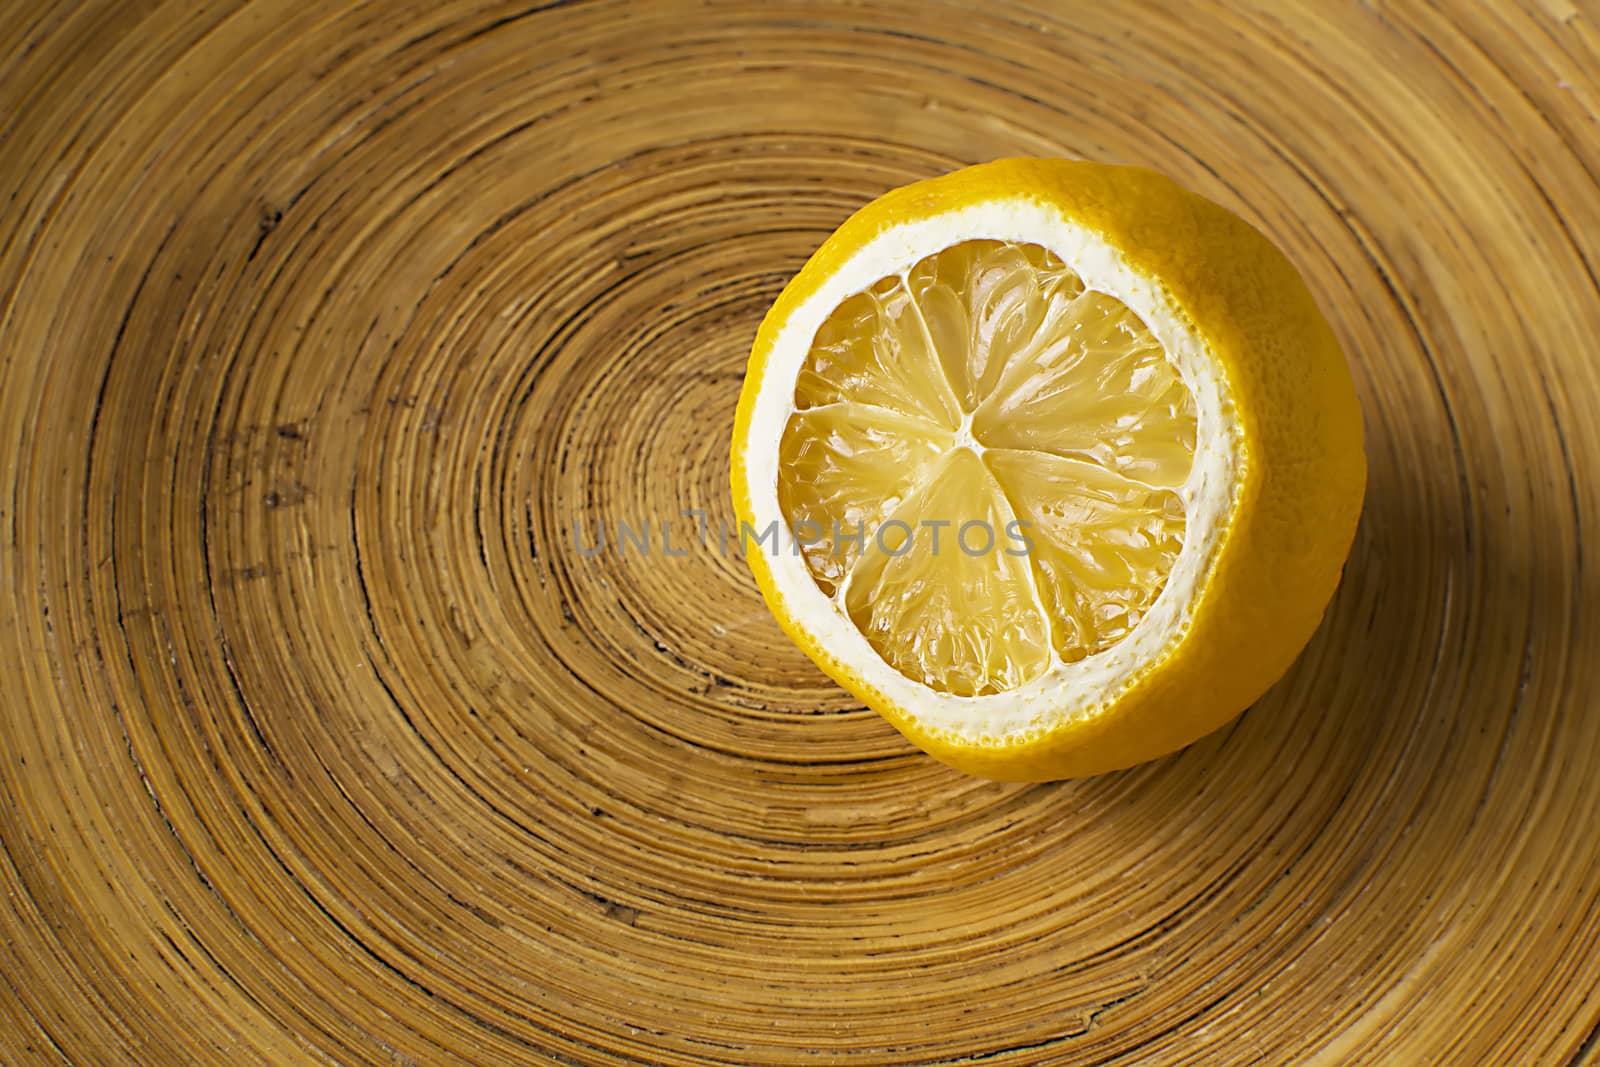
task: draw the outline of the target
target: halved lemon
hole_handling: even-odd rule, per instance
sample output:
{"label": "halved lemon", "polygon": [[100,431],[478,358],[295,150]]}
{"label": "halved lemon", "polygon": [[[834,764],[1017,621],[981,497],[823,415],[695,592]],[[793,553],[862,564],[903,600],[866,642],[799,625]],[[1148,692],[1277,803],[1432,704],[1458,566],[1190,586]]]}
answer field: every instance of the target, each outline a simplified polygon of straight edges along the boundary
{"label": "halved lemon", "polygon": [[1338,582],[1359,515],[1366,480],[1360,416],[1348,368],[1331,331],[1293,267],[1264,237],[1230,212],[1147,170],[1059,160],[1002,160],[894,190],[860,210],[826,241],[774,303],[757,336],[736,418],[731,483],[747,555],[762,593],[783,629],[822,669],[933,756],[974,774],[1006,780],[1047,780],[1110,771],[1176,750],[1232,719],[1279,678],[1311,637]]}

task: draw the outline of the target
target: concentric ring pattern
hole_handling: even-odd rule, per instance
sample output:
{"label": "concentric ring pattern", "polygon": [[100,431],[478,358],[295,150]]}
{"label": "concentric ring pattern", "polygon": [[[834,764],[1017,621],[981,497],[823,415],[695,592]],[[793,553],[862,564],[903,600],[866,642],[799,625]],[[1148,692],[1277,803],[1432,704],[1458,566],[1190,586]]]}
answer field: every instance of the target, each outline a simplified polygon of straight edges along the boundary
{"label": "concentric ring pattern", "polygon": [[[0,8],[0,1062],[111,1064],[1134,1064],[1576,1064],[1600,1061],[1600,576],[1597,542],[1600,375],[1600,12],[1561,0],[1517,4],[726,2],[90,2]],[[1368,425],[1372,484],[1353,559],[1323,629],[1290,675],[1232,728],[1164,761],[1094,780],[1023,788],[967,779],[927,759],[822,678],[774,627],[738,554],[721,550],[729,429],[746,351],[763,309],[831,227],[887,186],[1013,153],[1150,164],[1255,220],[1302,268],[1351,355]],[[616,545],[617,521],[651,528],[651,552]]]}

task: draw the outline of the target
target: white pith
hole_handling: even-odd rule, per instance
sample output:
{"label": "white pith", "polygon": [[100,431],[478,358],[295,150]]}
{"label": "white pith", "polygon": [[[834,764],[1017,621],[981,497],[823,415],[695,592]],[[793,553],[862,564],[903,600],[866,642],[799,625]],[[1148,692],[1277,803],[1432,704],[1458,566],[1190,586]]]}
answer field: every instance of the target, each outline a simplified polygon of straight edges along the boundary
{"label": "white pith", "polygon": [[[775,339],[753,402],[744,470],[755,529],[778,525],[777,550],[764,549],[775,584],[789,618],[884,699],[916,717],[923,728],[974,742],[1031,734],[1072,717],[1091,714],[1132,682],[1143,666],[1164,656],[1183,633],[1222,536],[1239,476],[1239,442],[1232,424],[1227,386],[1215,359],[1160,286],[1130,268],[1120,253],[1093,232],[1073,223],[1046,203],[1021,198],[996,200],[892,227],[865,245],[789,316]],[[933,252],[973,239],[1040,245],[1057,256],[1090,288],[1117,298],[1144,322],[1176,368],[1195,401],[1196,429],[1193,466],[1180,492],[1185,511],[1185,540],[1159,596],[1136,626],[1114,646],[1075,662],[1063,662],[1051,648],[1049,669],[1032,681],[993,695],[964,697],[942,692],[903,675],[881,657],[841,607],[816,585],[786,526],[778,498],[779,444],[786,422],[795,409],[795,383],[818,329],[840,303],[886,276],[902,273]]]}

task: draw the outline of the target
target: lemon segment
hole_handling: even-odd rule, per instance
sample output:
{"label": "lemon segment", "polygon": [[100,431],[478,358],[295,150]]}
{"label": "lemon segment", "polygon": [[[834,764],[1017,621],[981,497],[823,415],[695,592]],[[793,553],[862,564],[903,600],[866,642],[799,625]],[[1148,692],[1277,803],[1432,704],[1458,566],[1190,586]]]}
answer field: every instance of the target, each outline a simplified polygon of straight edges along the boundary
{"label": "lemon segment", "polygon": [[[867,530],[877,530],[908,495],[925,483],[931,470],[953,443],[953,433],[926,421],[891,410],[839,401],[796,412],[789,420],[782,440],[780,461],[786,473],[779,487],[780,504],[817,586],[832,597],[861,554]],[[862,531],[860,538],[843,536]]]}
{"label": "lemon segment", "polygon": [[1052,644],[1061,659],[1070,663],[1107,650],[1131,632],[1159,595],[1182,547],[1186,521],[1182,503],[1175,492],[1138,483],[1089,461],[1027,451],[990,450],[983,457],[1025,523],[1031,541],[1030,562],[1040,601],[1053,623]]}
{"label": "lemon segment", "polygon": [[939,691],[967,697],[1003,692],[1041,675],[1050,665],[1048,625],[1036,595],[1028,561],[1018,545],[1005,545],[1005,529],[1014,518],[997,483],[972,448],[953,448],[916,495],[908,499],[868,545],[845,589],[844,607],[876,651],[902,674]]}
{"label": "lemon segment", "polygon": [[1195,446],[1195,410],[1192,396],[1174,366],[1143,324],[1115,298],[1088,290],[1062,308],[1013,361],[1008,372],[986,396],[974,415],[972,433],[988,447],[1030,450],[1080,457],[1147,484],[1175,488],[1183,484],[1192,466]]}
{"label": "lemon segment", "polygon": [[818,332],[795,387],[795,407],[802,410],[843,402],[886,409],[953,429],[962,421],[959,406],[940,364],[923,315],[910,298],[901,278],[882,279],[868,291],[850,297],[831,315]]}
{"label": "lemon segment", "polygon": [[911,294],[939,363],[963,411],[971,413],[981,399],[989,394],[1009,365],[1030,363],[1038,347],[1059,336],[1063,311],[1082,290],[1082,283],[1057,257],[1038,245],[970,240],[922,259],[909,270],[901,286]]}

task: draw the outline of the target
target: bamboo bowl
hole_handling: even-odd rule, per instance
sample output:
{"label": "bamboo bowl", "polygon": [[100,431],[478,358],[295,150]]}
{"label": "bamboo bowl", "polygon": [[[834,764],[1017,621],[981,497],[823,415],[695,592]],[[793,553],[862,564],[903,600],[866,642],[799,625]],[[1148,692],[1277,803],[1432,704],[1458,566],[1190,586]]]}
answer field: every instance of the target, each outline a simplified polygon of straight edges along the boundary
{"label": "bamboo bowl", "polygon": [[[0,1064],[1574,1064],[1600,1061],[1599,647],[1600,403],[1600,11],[1557,0],[1518,4],[727,2],[92,2],[0,7]],[[1301,266],[1351,356],[1368,426],[1372,484],[1351,565],[1320,633],[1288,677],[1233,726],[1170,758],[1112,776],[1038,787],[965,778],[922,756],[826,680],[780,636],[738,555],[687,539],[681,556],[578,552],[573,524],[727,515],[727,443],[744,357],[761,312],[820,239],[855,207],[891,185],[1009,154],[1084,156],[1151,165],[1248,216]]]}

